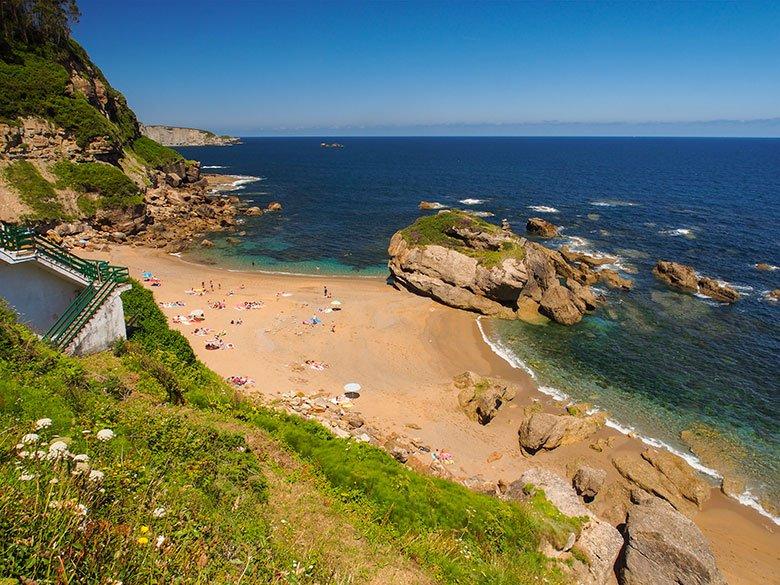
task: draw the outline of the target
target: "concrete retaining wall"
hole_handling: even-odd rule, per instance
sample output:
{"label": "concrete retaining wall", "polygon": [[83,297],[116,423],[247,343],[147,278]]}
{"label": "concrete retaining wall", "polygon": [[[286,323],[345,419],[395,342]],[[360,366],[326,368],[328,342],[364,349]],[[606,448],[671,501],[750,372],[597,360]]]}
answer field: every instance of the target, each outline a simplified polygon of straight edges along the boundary
{"label": "concrete retaining wall", "polygon": [[130,289],[129,285],[118,288],[82,330],[69,348],[69,353],[76,355],[85,355],[109,349],[117,339],[126,339],[126,330],[124,318],[123,306],[120,296],[121,292]]}

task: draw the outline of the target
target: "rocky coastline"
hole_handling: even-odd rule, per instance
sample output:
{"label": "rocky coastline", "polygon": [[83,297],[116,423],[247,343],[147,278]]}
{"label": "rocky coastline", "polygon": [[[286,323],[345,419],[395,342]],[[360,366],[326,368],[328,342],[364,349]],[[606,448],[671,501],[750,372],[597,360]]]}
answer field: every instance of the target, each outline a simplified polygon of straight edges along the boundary
{"label": "rocky coastline", "polygon": [[145,125],[141,124],[139,129],[143,135],[148,137],[165,146],[230,146],[241,143],[240,139],[235,137],[217,135],[210,131],[198,129],[160,125]]}

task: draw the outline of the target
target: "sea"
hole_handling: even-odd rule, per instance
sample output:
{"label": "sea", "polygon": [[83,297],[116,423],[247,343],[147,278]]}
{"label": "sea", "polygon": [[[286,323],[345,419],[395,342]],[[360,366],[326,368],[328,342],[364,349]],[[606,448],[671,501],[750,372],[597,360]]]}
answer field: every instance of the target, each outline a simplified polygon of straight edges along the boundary
{"label": "sea", "polygon": [[[245,218],[239,243],[214,233],[215,248],[192,251],[191,260],[239,269],[338,276],[387,277],[387,245],[392,234],[424,213],[417,208],[421,200],[473,211],[496,223],[505,218],[522,235],[527,217],[542,217],[560,226],[562,237],[546,243],[615,257],[614,268],[636,283],[631,293],[604,290],[608,303],[575,326],[541,325],[479,318],[484,339],[499,356],[535,377],[543,391],[563,401],[587,402],[609,413],[610,426],[677,453],[715,482],[724,474],[746,482],[739,499],[780,524],[780,303],[767,300],[766,293],[780,284],[780,139],[658,138],[374,138],[246,138],[236,147],[180,147],[182,155],[202,161],[204,172],[240,175],[233,193],[254,206],[282,202],[283,212]],[[700,273],[731,284],[742,294],[741,300],[731,306],[669,290],[652,276],[651,269],[659,258],[691,264]],[[321,142],[339,142],[344,148],[321,148]],[[756,270],[756,263],[768,263],[771,270]]]}

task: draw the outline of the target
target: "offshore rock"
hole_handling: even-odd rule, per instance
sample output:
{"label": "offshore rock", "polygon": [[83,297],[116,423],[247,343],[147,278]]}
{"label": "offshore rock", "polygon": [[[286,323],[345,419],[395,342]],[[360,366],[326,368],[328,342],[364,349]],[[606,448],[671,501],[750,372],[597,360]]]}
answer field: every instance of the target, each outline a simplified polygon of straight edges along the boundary
{"label": "offshore rock", "polygon": [[701,293],[720,302],[727,303],[732,303],[737,301],[740,297],[739,293],[733,288],[727,285],[722,284],[714,279],[706,277],[701,277],[698,282],[700,295]]}
{"label": "offshore rock", "polygon": [[545,219],[539,218],[529,218],[526,225],[527,232],[533,235],[544,238],[550,238],[559,236],[558,227]]}
{"label": "offshore rock", "polygon": [[633,281],[622,277],[614,270],[605,268],[598,272],[599,281],[614,289],[619,289],[625,291],[630,291],[633,287]]}
{"label": "offshore rock", "polygon": [[657,278],[673,288],[684,292],[701,294],[723,303],[733,303],[740,299],[739,293],[732,287],[709,277],[698,277],[694,269],[690,266],[673,262],[659,261],[653,269],[653,273]]}

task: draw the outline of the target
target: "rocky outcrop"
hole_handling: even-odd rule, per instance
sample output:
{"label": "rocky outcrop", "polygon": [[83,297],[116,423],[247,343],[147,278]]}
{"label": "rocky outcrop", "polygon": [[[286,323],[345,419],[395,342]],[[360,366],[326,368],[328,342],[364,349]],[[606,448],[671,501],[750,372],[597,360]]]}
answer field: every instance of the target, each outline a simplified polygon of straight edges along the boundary
{"label": "rocky outcrop", "polygon": [[157,125],[141,125],[140,130],[142,134],[166,146],[226,146],[240,143],[240,139],[228,136],[219,136],[211,132],[199,129]]}
{"label": "rocky outcrop", "polygon": [[421,201],[417,207],[421,210],[437,210],[444,209],[446,206],[438,202]]}
{"label": "rocky outcrop", "polygon": [[653,274],[660,280],[675,289],[689,293],[699,293],[712,298],[720,302],[729,303],[736,302],[740,297],[739,293],[733,288],[709,277],[699,277],[691,266],[674,262],[658,261],[653,270]]}
{"label": "rocky outcrop", "polygon": [[561,446],[578,442],[587,438],[604,426],[606,419],[605,413],[598,413],[592,416],[557,415],[539,411],[532,407],[524,409],[521,415],[521,420],[518,431],[518,438],[520,447],[523,452],[532,455],[541,450],[551,450]]}
{"label": "rocky outcrop", "polygon": [[765,297],[766,299],[772,301],[776,301],[780,300],[780,288],[776,289],[766,292]]}
{"label": "rocky outcrop", "polygon": [[117,162],[122,154],[121,145],[102,136],[96,137],[83,146],[79,146],[74,136],[51,122],[39,117],[30,116],[18,119],[18,125],[0,124],[0,157],[33,159],[55,162],[64,158],[76,162],[92,162],[96,161]]}
{"label": "rocky outcrop", "polygon": [[557,226],[546,220],[541,218],[529,218],[526,225],[526,229],[529,234],[539,237],[546,238],[550,238],[559,236],[559,231]]}
{"label": "rocky outcrop", "polygon": [[429,296],[449,306],[505,318],[526,318],[540,315],[564,324],[573,324],[582,319],[583,315],[603,302],[603,298],[595,296],[587,285],[598,278],[587,267],[569,263],[559,252],[517,236],[510,229],[497,227],[465,212],[443,211],[436,215],[421,217],[415,224],[396,233],[391,239],[388,251],[390,256],[389,267],[395,281],[415,292]]}
{"label": "rocky outcrop", "polygon": [[488,424],[494,417],[501,406],[515,397],[517,391],[512,387],[495,379],[481,377],[471,371],[467,371],[454,378],[453,386],[459,390],[458,397],[459,406],[471,419],[483,425]]}
{"label": "rocky outcrop", "polygon": [[633,288],[633,281],[622,277],[614,270],[605,268],[599,271],[599,282],[606,284],[610,288],[628,291]]}
{"label": "rocky outcrop", "polygon": [[613,464],[620,474],[633,485],[668,502],[682,513],[692,516],[710,496],[710,486],[697,476],[695,471],[680,458],[666,451],[647,449],[639,456],[635,454],[623,454],[613,457]]}
{"label": "rocky outcrop", "polygon": [[701,585],[725,585],[726,581],[717,568],[714,556],[706,540],[696,525],[665,502],[653,498],[629,509],[628,518],[625,525],[626,545],[620,562],[619,581],[621,585],[678,585],[682,584]]}
{"label": "rocky outcrop", "polygon": [[617,529],[598,518],[584,506],[570,485],[561,477],[547,470],[540,468],[534,468],[525,472],[518,480],[508,487],[507,496],[520,493],[527,485],[531,485],[543,491],[547,499],[566,516],[585,518],[585,522],[579,534],[569,538],[564,547],[565,551],[575,548],[587,558],[587,563],[580,562],[576,557],[572,559],[576,582],[589,585],[601,585],[613,578],[613,566],[624,544],[623,538]]}
{"label": "rocky outcrop", "polygon": [[594,468],[586,465],[581,465],[577,470],[572,480],[572,484],[578,494],[588,501],[592,500],[598,493],[602,487],[606,478],[606,470]]}

